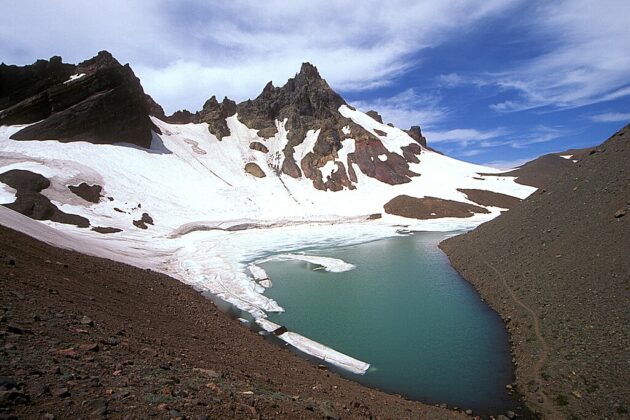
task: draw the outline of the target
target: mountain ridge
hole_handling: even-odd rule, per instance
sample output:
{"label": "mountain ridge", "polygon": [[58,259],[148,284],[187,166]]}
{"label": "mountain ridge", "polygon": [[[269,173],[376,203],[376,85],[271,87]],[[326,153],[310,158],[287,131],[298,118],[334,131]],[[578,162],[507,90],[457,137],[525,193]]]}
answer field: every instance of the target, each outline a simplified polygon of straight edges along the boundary
{"label": "mountain ridge", "polygon": [[[4,96],[0,100],[9,106],[0,111],[0,125],[32,124],[11,135],[14,140],[43,140],[54,139],[62,142],[87,141],[98,144],[107,144],[113,142],[124,142],[147,148],[151,146],[152,132],[159,130],[151,122],[143,88],[129,65],[122,66],[108,51],[101,51],[94,57],[75,65],[63,64],[60,57],[54,57],[46,64],[41,60],[32,65],[23,67],[9,66],[0,67],[0,79]],[[10,88],[13,80],[32,73],[39,74],[42,81],[37,89],[32,89],[25,94],[21,91]],[[60,81],[62,75],[66,81]]]}

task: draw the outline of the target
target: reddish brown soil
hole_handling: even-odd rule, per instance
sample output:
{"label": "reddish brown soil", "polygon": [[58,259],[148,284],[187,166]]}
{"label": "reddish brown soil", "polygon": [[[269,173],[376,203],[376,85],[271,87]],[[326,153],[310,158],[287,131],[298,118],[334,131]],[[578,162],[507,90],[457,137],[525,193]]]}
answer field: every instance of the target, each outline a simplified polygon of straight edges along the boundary
{"label": "reddish brown soil", "polygon": [[510,209],[521,201],[519,198],[508,195],[490,191],[475,189],[457,189],[466,195],[468,199],[483,206],[492,206],[506,209]]}
{"label": "reddish brown soil", "polygon": [[517,361],[516,378],[518,389],[532,409],[544,413],[546,418],[628,418],[630,397],[630,199],[630,126],[626,126],[585,158],[569,167],[562,177],[553,181],[508,212],[467,234],[452,238],[441,244],[454,266],[508,322]]}
{"label": "reddish brown soil", "polygon": [[156,417],[219,418],[459,418],[462,414],[410,401],[361,386],[325,370],[268,341],[231,318],[194,290],[165,275],[52,247],[4,227],[0,228],[0,416],[29,419],[52,415],[59,419],[84,417],[139,418]]}
{"label": "reddish brown soil", "polygon": [[422,219],[431,219],[445,217],[456,217],[461,218],[470,217],[477,213],[490,213],[487,209],[467,203],[430,197],[419,198],[402,195],[394,198],[384,205],[384,209],[386,213],[409,218]]}

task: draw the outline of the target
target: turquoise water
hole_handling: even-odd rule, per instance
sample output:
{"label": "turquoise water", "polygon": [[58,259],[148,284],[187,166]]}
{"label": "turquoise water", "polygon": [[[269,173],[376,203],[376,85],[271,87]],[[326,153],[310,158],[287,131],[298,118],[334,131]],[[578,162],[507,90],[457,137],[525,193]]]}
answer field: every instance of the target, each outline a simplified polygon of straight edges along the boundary
{"label": "turquoise water", "polygon": [[411,236],[391,238],[342,248],[304,250],[308,254],[339,258],[357,266],[354,270],[342,273],[329,273],[305,262],[270,262],[263,265],[274,284],[265,294],[279,302],[287,312],[270,315],[268,319],[372,365],[364,376],[345,374],[362,383],[429,403],[442,403],[482,413],[497,413],[513,407],[504,386],[512,381],[512,366],[507,334],[499,316],[480,300],[479,295],[450,265],[446,256],[437,248],[437,244],[446,237],[444,233],[422,232]]}

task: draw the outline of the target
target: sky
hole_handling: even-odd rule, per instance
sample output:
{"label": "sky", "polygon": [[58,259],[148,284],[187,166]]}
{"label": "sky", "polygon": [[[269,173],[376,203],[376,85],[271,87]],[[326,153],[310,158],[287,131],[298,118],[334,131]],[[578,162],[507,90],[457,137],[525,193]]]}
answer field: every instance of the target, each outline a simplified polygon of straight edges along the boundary
{"label": "sky", "polygon": [[56,0],[0,0],[0,62],[22,65],[60,54],[66,62],[77,63],[107,49],[122,63],[130,63],[146,91],[170,113],[178,109],[198,110],[210,96],[227,96],[238,101],[256,97],[270,79],[279,87],[298,71],[302,62],[312,62],[333,88],[361,111],[375,110],[399,128],[420,125],[430,145],[451,156],[471,162],[509,168],[547,153],[599,144],[630,121],[630,38],[626,21],[630,13],[629,0],[574,0],[534,1],[518,0],[322,1],[297,2],[286,0],[249,1],[157,0]]}

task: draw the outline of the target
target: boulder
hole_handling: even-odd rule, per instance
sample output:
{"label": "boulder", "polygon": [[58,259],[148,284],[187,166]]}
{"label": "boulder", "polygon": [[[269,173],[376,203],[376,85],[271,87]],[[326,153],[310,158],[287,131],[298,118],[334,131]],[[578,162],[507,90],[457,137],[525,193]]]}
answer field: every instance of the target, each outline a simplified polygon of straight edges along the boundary
{"label": "boulder", "polygon": [[264,178],[266,175],[262,170],[256,163],[250,162],[245,165],[245,171],[251,175],[258,178]]}

